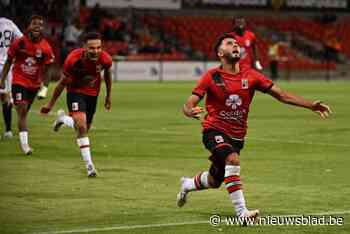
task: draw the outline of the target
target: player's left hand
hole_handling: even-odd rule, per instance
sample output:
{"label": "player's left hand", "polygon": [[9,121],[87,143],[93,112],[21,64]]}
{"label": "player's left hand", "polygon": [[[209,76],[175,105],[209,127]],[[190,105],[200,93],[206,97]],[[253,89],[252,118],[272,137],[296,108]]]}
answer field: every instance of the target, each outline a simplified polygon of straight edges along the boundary
{"label": "player's left hand", "polygon": [[313,111],[319,114],[321,118],[323,118],[324,119],[329,117],[332,112],[332,111],[329,106],[325,104],[318,100],[316,101],[314,101],[312,105],[312,111]]}
{"label": "player's left hand", "polygon": [[106,97],[105,100],[105,104],[104,105],[106,110],[109,111],[111,110],[111,101],[110,97]]}
{"label": "player's left hand", "polygon": [[40,113],[43,114],[48,114],[51,110],[51,106],[50,108],[47,104],[46,106],[41,107]]}
{"label": "player's left hand", "polygon": [[263,69],[263,68],[259,60],[256,60],[255,63],[255,68],[260,71]]}
{"label": "player's left hand", "polygon": [[46,86],[42,86],[37,95],[38,99],[40,100],[46,98],[48,89]]}

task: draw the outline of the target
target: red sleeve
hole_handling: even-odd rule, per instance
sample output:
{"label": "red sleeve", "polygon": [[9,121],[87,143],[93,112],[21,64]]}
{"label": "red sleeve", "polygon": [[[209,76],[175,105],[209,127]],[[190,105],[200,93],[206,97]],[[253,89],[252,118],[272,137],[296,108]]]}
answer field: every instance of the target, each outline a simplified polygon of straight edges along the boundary
{"label": "red sleeve", "polygon": [[54,62],[55,58],[53,51],[50,45],[47,42],[47,56],[45,56],[45,59],[44,64],[50,64]]}
{"label": "red sleeve", "polygon": [[212,80],[211,77],[211,73],[207,72],[207,73],[202,76],[202,77],[197,83],[196,87],[192,90],[192,94],[199,96],[201,98],[203,98],[207,92],[210,84]]}
{"label": "red sleeve", "polygon": [[66,59],[63,66],[63,75],[64,73],[63,83],[66,84],[71,83],[73,74],[73,64],[74,62],[72,54],[69,54]]}
{"label": "red sleeve", "polygon": [[251,40],[253,44],[256,44],[257,40],[256,35],[253,33],[251,33]]}
{"label": "red sleeve", "polygon": [[7,55],[8,53],[8,58],[11,59],[15,58],[16,56],[16,52],[18,48],[19,43],[21,40],[21,38],[18,38],[14,40],[11,44],[8,50]]}
{"label": "red sleeve", "polygon": [[102,54],[102,65],[104,69],[109,69],[112,65],[112,58],[107,52],[103,51]]}
{"label": "red sleeve", "polygon": [[273,82],[269,79],[267,78],[262,74],[254,70],[250,70],[252,71],[252,76],[254,77],[255,85],[255,89],[265,93],[273,86]]}

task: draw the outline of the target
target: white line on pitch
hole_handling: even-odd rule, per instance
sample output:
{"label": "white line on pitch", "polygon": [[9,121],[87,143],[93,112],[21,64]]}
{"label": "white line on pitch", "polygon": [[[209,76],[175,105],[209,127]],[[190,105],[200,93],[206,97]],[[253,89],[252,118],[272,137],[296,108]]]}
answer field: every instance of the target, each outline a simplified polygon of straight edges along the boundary
{"label": "white line on pitch", "polygon": [[[209,220],[205,221],[197,221],[187,222],[171,223],[155,224],[135,225],[115,226],[96,228],[91,228],[73,229],[69,230],[53,231],[34,233],[31,234],[63,234],[82,233],[101,232],[106,231],[121,230],[142,229],[149,228],[168,227],[179,226],[190,225],[205,224],[209,224]],[[307,216],[312,215],[316,216],[327,215],[331,215],[350,214],[350,210],[347,210],[343,211],[336,211],[322,212],[306,214],[301,214],[279,215],[274,217],[285,217],[300,216],[302,215]]]}
{"label": "white line on pitch", "polygon": [[114,226],[98,228],[92,228],[74,229],[70,230],[54,231],[35,233],[31,233],[34,234],[59,234],[80,233],[85,233],[101,231],[125,230],[136,229],[152,228],[163,227],[182,226],[186,225],[205,224],[209,224],[209,220],[205,221],[195,221],[189,222],[173,223],[153,224],[140,225],[120,226]]}

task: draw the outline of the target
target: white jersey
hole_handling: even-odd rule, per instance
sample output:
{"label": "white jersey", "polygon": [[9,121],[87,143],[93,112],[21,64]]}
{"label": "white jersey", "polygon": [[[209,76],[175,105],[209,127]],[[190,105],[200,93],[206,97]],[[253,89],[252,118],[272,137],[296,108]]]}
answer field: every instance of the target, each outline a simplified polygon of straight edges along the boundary
{"label": "white jersey", "polygon": [[0,17],[0,64],[4,64],[7,58],[7,52],[13,40],[18,37],[22,37],[23,35],[16,25],[10,20],[6,18]]}

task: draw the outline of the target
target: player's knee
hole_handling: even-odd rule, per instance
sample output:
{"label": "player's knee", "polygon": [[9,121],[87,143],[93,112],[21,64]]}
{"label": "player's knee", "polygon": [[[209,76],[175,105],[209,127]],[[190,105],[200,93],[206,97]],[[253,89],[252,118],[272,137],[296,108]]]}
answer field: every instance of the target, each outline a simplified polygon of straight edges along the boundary
{"label": "player's knee", "polygon": [[233,148],[231,146],[225,145],[224,146],[218,147],[218,148],[214,150],[213,155],[215,158],[216,162],[220,163],[221,164],[225,164],[227,157],[231,155],[233,152]]}
{"label": "player's knee", "polygon": [[76,129],[80,136],[81,135],[86,134],[87,132],[87,126],[84,124],[80,122],[77,122],[75,125]]}
{"label": "player's knee", "polygon": [[87,129],[88,129],[84,120],[80,118],[74,118],[74,125],[76,130],[78,134],[79,135],[83,135],[87,133]]}
{"label": "player's knee", "polygon": [[26,118],[27,112],[27,104],[20,104],[16,106],[17,114],[18,112],[18,117],[19,119],[23,119]]}

